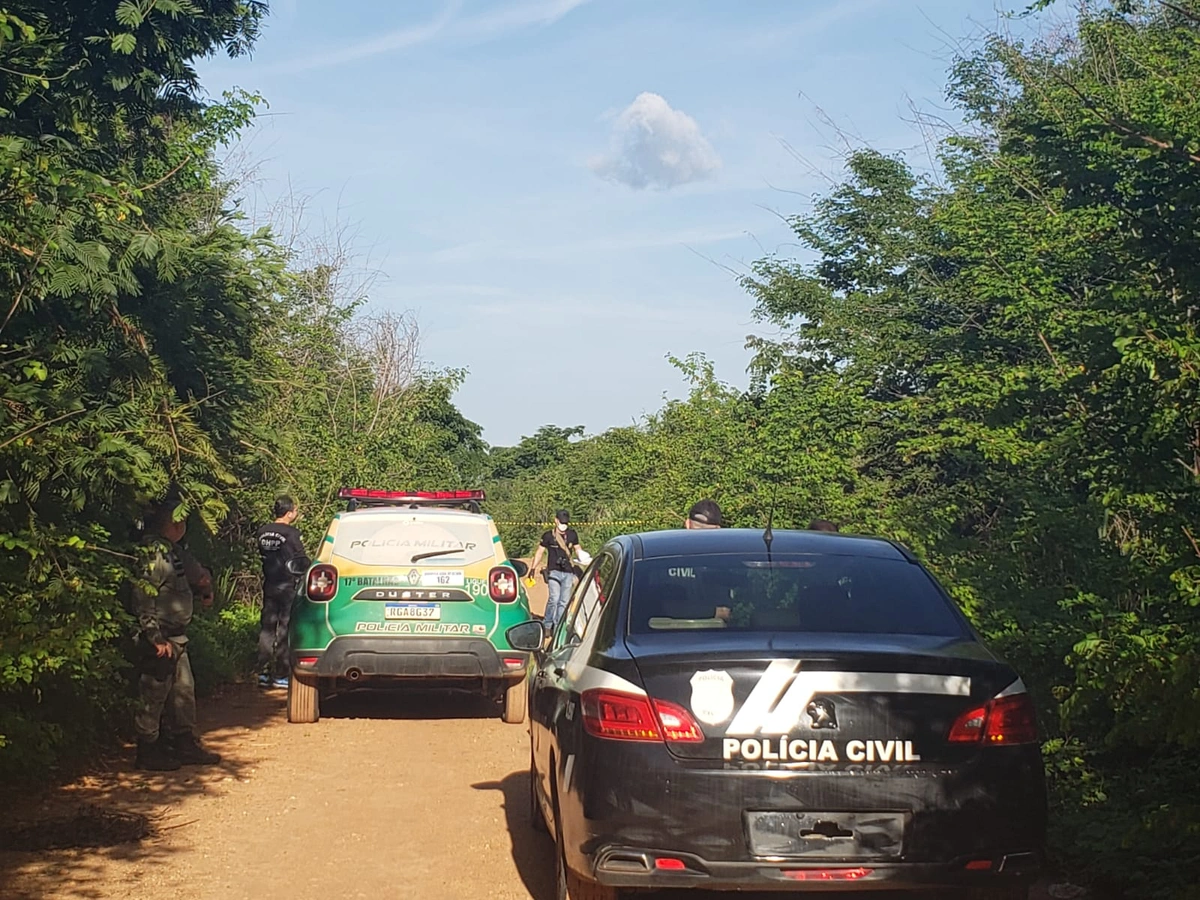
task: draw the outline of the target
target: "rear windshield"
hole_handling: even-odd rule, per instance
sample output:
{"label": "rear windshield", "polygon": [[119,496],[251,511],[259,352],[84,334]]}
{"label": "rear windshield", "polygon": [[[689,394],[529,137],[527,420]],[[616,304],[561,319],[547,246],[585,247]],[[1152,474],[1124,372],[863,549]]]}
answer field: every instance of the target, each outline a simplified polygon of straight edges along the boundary
{"label": "rear windshield", "polygon": [[[486,521],[474,518],[426,517],[405,514],[343,518],[338,524],[333,551],[336,556],[362,565],[377,566],[463,566],[494,557],[491,531]],[[437,554],[420,559],[427,554]]]}
{"label": "rear windshield", "polygon": [[774,554],[770,563],[764,555],[720,554],[640,560],[634,565],[629,627],[633,634],[702,629],[744,631],[930,635],[955,637],[964,635],[964,625],[923,569],[906,561],[857,556],[812,554]]}

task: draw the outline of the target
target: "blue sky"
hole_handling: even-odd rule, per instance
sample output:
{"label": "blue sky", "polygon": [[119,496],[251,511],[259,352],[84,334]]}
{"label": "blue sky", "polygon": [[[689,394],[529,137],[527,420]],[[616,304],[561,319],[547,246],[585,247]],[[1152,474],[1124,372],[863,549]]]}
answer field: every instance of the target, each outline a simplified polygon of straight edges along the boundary
{"label": "blue sky", "polygon": [[766,253],[795,254],[781,216],[801,213],[837,174],[844,149],[838,130],[881,150],[910,152],[916,164],[927,162],[909,104],[944,114],[943,79],[956,41],[997,23],[996,0],[406,0],[272,0],[272,16],[252,59],[208,61],[200,71],[212,95],[234,85],[263,94],[271,106],[242,149],[256,163],[254,201],[261,208],[285,194],[307,197],[307,227],[319,233],[323,222],[349,226],[361,270],[376,273],[370,292],[374,306],[418,313],[425,358],[434,366],[470,369],[456,401],[492,444],[510,444],[544,424],[585,425],[590,433],[633,422],[687,388],[666,357],[703,351],[726,381],[745,384],[745,336],[757,329],[735,274]]}

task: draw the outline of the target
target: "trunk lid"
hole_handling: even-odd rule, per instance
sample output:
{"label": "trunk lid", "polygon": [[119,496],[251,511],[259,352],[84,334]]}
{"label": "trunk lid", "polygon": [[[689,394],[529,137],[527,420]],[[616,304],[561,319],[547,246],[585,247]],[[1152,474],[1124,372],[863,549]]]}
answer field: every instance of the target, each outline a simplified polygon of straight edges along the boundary
{"label": "trunk lid", "polygon": [[701,633],[632,634],[625,639],[650,697],[680,705],[696,719],[706,739],[698,743],[668,743],[669,751],[678,758],[724,766],[759,768],[844,768],[949,763],[976,751],[947,743],[947,736],[955,719],[975,702],[989,699],[1016,681],[1016,675],[975,640],[924,635]]}

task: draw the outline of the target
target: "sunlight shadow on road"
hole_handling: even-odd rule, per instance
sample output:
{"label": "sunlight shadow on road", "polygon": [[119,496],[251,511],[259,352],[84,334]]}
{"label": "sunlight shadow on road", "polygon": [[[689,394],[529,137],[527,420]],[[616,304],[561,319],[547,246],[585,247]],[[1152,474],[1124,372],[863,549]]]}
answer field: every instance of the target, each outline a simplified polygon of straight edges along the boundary
{"label": "sunlight shadow on road", "polygon": [[321,714],[323,718],[338,719],[383,719],[406,720],[462,719],[494,719],[500,716],[500,705],[483,696],[464,692],[409,689],[371,688],[350,691],[322,699]]}
{"label": "sunlight shadow on road", "polygon": [[535,831],[531,823],[529,798],[530,778],[528,771],[516,771],[501,780],[473,784],[472,788],[482,791],[499,791],[502,795],[507,828],[510,837],[513,859],[519,874],[532,900],[553,900],[555,892],[554,844],[546,834]]}
{"label": "sunlight shadow on road", "polygon": [[[106,895],[113,889],[104,863],[111,860],[134,861],[149,870],[165,863],[172,850],[164,835],[191,825],[172,810],[181,800],[194,795],[222,795],[231,785],[248,780],[259,760],[257,731],[283,716],[285,699],[281,692],[265,692],[242,684],[200,701],[200,726],[205,746],[223,755],[222,763],[212,768],[186,767],[176,772],[156,773],[134,770],[132,745],[116,756],[101,760],[91,771],[66,784],[45,787],[13,786],[0,791],[0,804],[10,825],[30,824],[75,813],[84,808],[143,815],[150,821],[151,835],[142,841],[87,848],[24,852],[0,846],[0,883],[4,900],[33,900],[51,896],[68,900],[87,900]],[[129,897],[144,895],[131,883]]]}

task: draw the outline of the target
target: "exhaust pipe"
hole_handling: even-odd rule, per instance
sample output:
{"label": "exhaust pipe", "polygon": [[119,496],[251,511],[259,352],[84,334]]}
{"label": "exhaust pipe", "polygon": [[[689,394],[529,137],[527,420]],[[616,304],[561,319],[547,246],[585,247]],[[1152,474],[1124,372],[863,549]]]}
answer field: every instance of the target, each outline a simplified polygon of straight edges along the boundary
{"label": "exhaust pipe", "polygon": [[356,682],[361,679],[363,673],[358,667],[347,669],[345,675],[346,679],[352,682]]}

